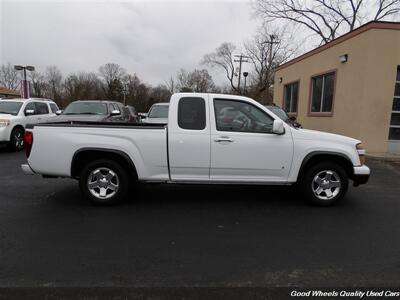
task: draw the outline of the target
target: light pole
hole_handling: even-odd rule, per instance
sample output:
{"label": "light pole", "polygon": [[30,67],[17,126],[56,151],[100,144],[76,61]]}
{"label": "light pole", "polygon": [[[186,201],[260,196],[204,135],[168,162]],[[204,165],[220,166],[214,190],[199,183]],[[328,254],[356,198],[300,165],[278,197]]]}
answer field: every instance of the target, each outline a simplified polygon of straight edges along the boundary
{"label": "light pole", "polygon": [[26,66],[16,65],[15,64],[14,69],[19,71],[23,71],[23,76],[24,80],[23,81],[23,88],[24,98],[28,98],[28,89],[26,77],[26,70],[30,71],[34,71],[35,69],[35,67],[33,66]]}
{"label": "light pole", "polygon": [[123,85],[123,102],[126,107],[126,97],[127,89],[127,85],[125,82]]}
{"label": "light pole", "polygon": [[275,41],[273,40],[277,40],[278,36],[276,35],[271,34],[269,37],[271,38],[269,39],[271,40],[262,42],[265,44],[269,44],[269,55],[268,62],[267,62],[270,67],[272,65],[273,55],[272,56],[273,49],[273,45],[275,44],[279,44],[279,41]]}
{"label": "light pole", "polygon": [[234,62],[239,62],[238,79],[238,86],[237,88],[239,93],[241,93],[241,85],[240,87],[241,77],[242,63],[247,63],[249,58],[249,57],[242,54],[238,55],[234,55],[234,57],[238,57],[238,59],[234,59]]}
{"label": "light pole", "polygon": [[244,94],[246,94],[246,87],[247,77],[249,73],[247,72],[243,72],[243,75],[245,79],[244,84]]}

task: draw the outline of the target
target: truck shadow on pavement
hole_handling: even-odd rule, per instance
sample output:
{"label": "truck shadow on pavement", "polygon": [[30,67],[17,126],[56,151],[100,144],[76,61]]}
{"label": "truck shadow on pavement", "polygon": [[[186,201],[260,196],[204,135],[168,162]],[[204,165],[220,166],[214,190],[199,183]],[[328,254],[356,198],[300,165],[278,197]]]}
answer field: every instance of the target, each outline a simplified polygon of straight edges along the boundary
{"label": "truck shadow on pavement", "polygon": [[[257,207],[262,208],[275,208],[279,209],[288,208],[308,208],[324,209],[310,204],[304,199],[298,188],[291,186],[271,186],[249,185],[210,185],[176,184],[139,184],[132,189],[128,197],[121,203],[111,206],[105,206],[93,205],[81,196],[77,183],[67,188],[58,189],[48,198],[46,202],[55,208],[58,206],[63,207],[69,207],[74,206],[84,208],[122,210],[146,209],[147,208],[152,209],[156,208],[161,209],[182,209],[199,208],[230,209],[239,208],[244,209],[249,208],[253,209]],[[334,205],[337,207],[346,207],[353,206],[351,196],[347,195],[344,200]]]}

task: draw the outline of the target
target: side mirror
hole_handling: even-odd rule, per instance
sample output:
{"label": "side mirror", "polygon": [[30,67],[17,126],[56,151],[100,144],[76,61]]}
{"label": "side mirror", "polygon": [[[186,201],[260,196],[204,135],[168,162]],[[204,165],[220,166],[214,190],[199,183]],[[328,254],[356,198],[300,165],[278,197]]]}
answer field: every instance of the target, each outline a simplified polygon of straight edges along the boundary
{"label": "side mirror", "polygon": [[110,115],[113,116],[119,115],[122,113],[118,110],[114,110],[112,111],[111,111]]}
{"label": "side mirror", "polygon": [[35,114],[35,110],[33,109],[27,109],[28,110],[25,110],[24,114],[26,115],[24,116],[34,115]]}
{"label": "side mirror", "polygon": [[276,120],[278,119],[274,120],[273,125],[272,132],[276,134],[280,135],[285,133],[284,122],[281,120]]}
{"label": "side mirror", "polygon": [[56,115],[61,115],[63,111],[62,110],[58,110],[54,113],[56,113]]}

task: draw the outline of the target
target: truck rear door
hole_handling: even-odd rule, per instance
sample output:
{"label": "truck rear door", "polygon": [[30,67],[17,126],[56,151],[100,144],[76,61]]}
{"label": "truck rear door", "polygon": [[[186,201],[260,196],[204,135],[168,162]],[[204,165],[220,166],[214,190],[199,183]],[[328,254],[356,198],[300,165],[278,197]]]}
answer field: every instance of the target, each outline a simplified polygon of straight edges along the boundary
{"label": "truck rear door", "polygon": [[180,181],[209,181],[210,159],[210,131],[208,94],[200,94],[195,96],[183,96],[178,99],[171,99],[169,112],[174,115],[169,115],[168,134],[168,143],[169,163],[171,180]]}

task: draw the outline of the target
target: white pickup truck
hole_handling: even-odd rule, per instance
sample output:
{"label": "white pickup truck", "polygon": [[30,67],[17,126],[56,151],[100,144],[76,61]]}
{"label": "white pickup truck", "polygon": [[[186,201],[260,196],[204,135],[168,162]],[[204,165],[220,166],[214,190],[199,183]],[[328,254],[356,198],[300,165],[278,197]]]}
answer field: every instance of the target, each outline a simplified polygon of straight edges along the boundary
{"label": "white pickup truck", "polygon": [[152,124],[73,122],[39,124],[27,126],[25,137],[28,164],[21,165],[25,174],[41,174],[45,177],[70,177],[78,179],[81,191],[85,197],[97,204],[113,204],[127,197],[133,182],[184,183],[207,184],[213,183],[236,184],[289,185],[298,183],[307,199],[317,205],[329,205],[344,197],[350,178],[355,186],[368,182],[370,171],[364,163],[365,152],[360,141],[344,136],[292,127],[259,103],[247,97],[220,94],[178,93],[170,98],[168,125]]}

